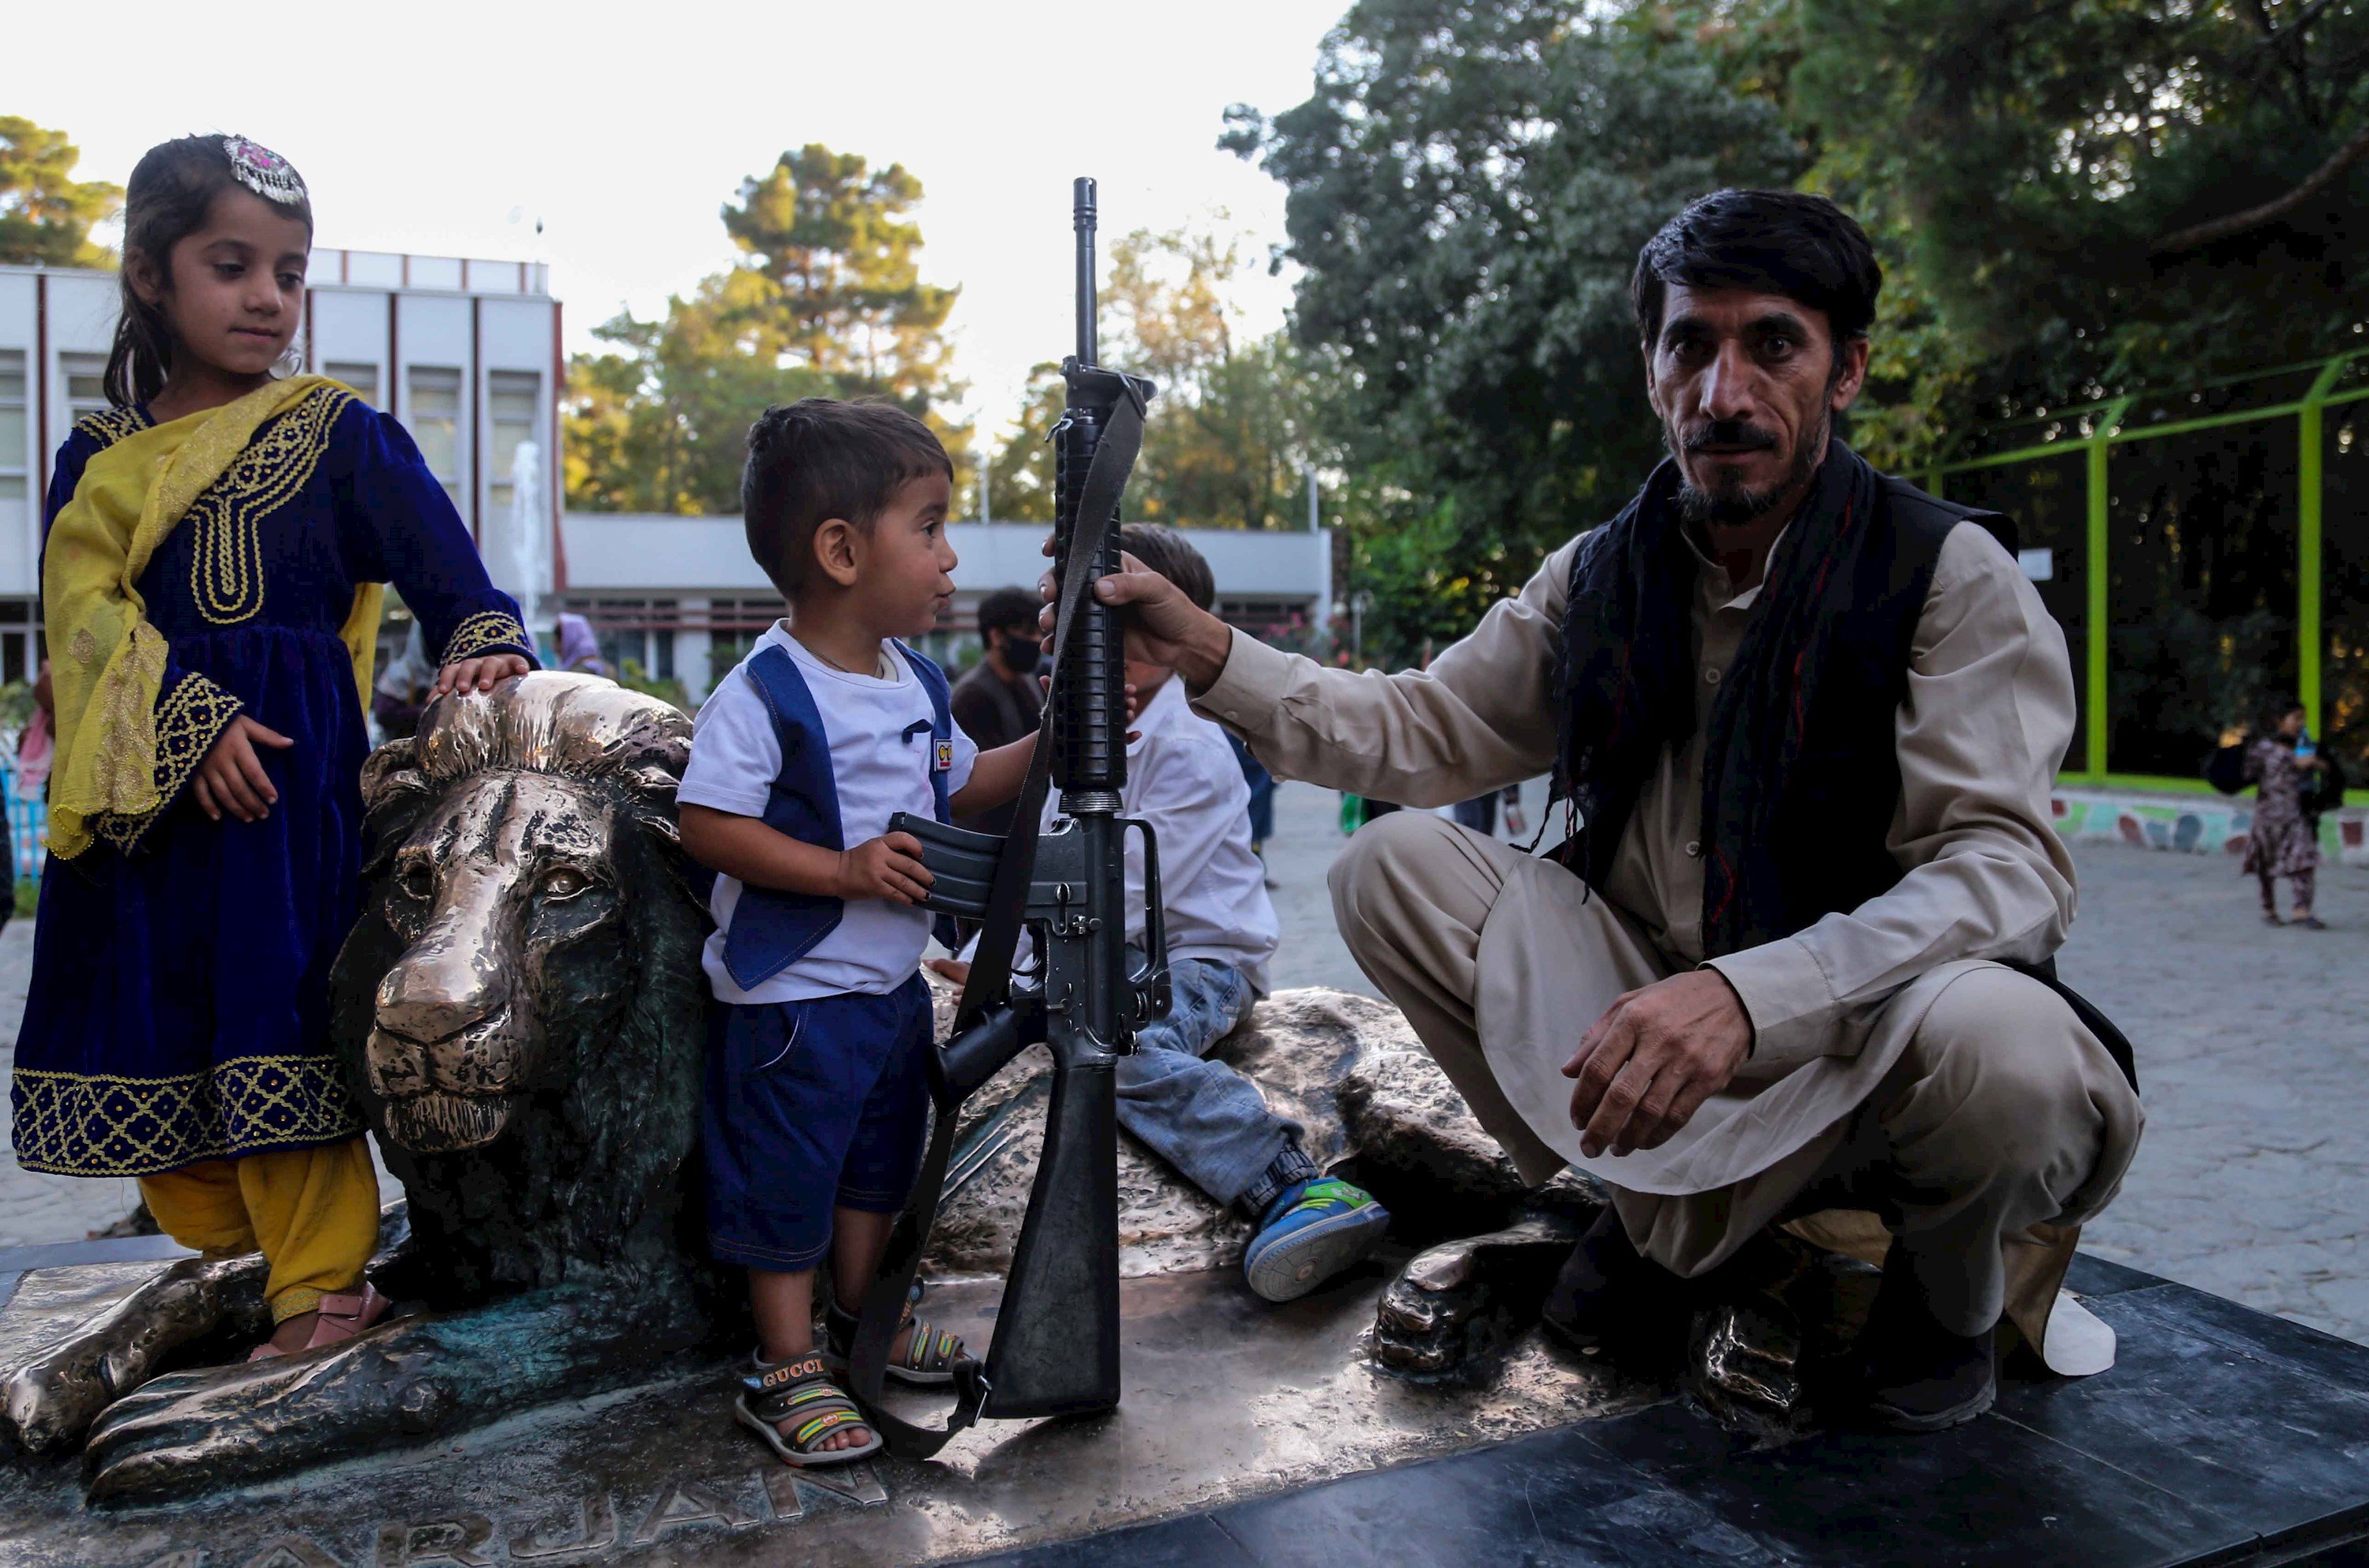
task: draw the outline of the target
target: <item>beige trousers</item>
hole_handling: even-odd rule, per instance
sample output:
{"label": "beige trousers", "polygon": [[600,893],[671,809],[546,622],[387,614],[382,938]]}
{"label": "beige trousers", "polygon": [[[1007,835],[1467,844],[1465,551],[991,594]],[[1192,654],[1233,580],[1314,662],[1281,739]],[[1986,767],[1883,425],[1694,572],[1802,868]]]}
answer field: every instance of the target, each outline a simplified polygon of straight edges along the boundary
{"label": "beige trousers", "polygon": [[[2007,1312],[2037,1347],[2082,1220],[2102,1208],[2121,1185],[2143,1125],[2135,1095],[2103,1047],[2047,987],[1997,964],[1946,964],[1876,1006],[1898,1012],[1890,1034],[1896,1055],[1856,1109],[1823,1125],[1787,1128],[1776,1139],[1749,1114],[1753,1100],[1722,1096],[1697,1114],[1731,1116],[1701,1137],[1754,1136],[1772,1152],[1764,1165],[1709,1190],[1650,1192],[1621,1186],[1619,1158],[1568,1162],[1537,1130],[1568,1105],[1542,1104],[1535,1065],[1517,1106],[1488,1061],[1475,1020],[1481,994],[1542,984],[1550,966],[1587,975],[1592,994],[1572,1015],[1555,1066],[1618,995],[1666,978],[1673,967],[1630,917],[1599,896],[1551,904],[1513,898],[1529,929],[1492,934],[1484,962],[1510,972],[1484,973],[1483,926],[1527,855],[1426,814],[1387,815],[1359,833],[1334,864],[1330,881],[1339,929],[1366,974],[1399,1007],[1482,1124],[1534,1184],[1575,1162],[1607,1182],[1628,1234],[1642,1253],[1684,1276],[1713,1268],[1765,1226],[1789,1220],[1812,1239],[1876,1260],[1896,1235],[1937,1318],[1957,1333],[1985,1333]],[[1885,1040],[1883,1017],[1849,1038]]]}

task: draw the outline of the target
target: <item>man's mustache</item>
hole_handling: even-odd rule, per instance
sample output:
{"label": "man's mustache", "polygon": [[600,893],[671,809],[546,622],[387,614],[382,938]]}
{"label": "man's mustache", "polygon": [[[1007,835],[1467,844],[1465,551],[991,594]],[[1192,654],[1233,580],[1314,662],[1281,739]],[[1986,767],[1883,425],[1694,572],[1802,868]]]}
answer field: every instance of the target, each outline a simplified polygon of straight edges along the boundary
{"label": "man's mustache", "polygon": [[1711,420],[1688,431],[1685,437],[1684,449],[1690,453],[1700,452],[1712,447],[1752,450],[1776,450],[1781,442],[1777,433],[1742,419]]}

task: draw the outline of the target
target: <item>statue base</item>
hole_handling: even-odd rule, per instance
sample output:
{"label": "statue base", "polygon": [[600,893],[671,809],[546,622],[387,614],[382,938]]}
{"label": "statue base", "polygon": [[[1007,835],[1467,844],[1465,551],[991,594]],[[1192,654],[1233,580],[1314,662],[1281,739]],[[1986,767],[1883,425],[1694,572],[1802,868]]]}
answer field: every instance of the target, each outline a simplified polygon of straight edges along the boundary
{"label": "statue base", "polygon": [[[2369,1350],[2134,1271],[2083,1258],[2071,1283],[2122,1337],[2117,1368],[2077,1382],[2006,1373],[1996,1414],[1929,1438],[1826,1432],[1773,1446],[1720,1428],[1665,1386],[1517,1337],[1487,1379],[1425,1385],[1378,1374],[1361,1343],[1400,1253],[1288,1307],[1258,1302],[1230,1270],[1126,1281],[1126,1402],[1110,1415],[1070,1422],[987,1422],[926,1465],[883,1461],[795,1472],[773,1460],[730,1420],[731,1369],[724,1365],[518,1417],[449,1442],[372,1457],[189,1504],[93,1510],[83,1502],[79,1462],[15,1458],[0,1474],[0,1561],[28,1568],[483,1568],[497,1564],[802,1562],[880,1565],[971,1559],[1047,1565],[1116,1561],[1318,1564],[1540,1559],[1582,1563],[1940,1562],[2007,1564],[2297,1561],[2369,1532]],[[0,1351],[39,1343],[145,1276],[123,1261],[61,1263],[26,1248],[0,1271]],[[930,1313],[985,1343],[998,1287],[987,1280],[934,1287]]]}

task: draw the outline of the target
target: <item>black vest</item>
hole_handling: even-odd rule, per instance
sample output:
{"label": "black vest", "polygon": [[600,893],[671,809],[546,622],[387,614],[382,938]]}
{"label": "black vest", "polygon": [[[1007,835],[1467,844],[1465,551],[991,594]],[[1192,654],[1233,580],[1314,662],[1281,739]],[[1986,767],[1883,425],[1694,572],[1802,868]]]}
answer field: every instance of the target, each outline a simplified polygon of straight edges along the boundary
{"label": "black vest", "polygon": [[[1770,563],[1742,645],[1715,700],[1702,750],[1703,949],[1712,957],[1781,939],[1887,892],[1906,875],[1886,844],[1902,793],[1895,722],[1906,693],[1915,637],[1944,539],[1961,522],[1984,527],[2013,553],[2018,535],[2008,519],[1936,498],[1871,468],[1837,443]],[[1603,886],[1639,795],[1665,750],[1693,733],[1695,558],[1677,532],[1675,466],[1665,464],[1620,517],[1590,538],[1574,558],[1564,631],[1562,785],[1573,796],[1585,823],[1565,861],[1595,888]],[[2097,1011],[2056,983],[2053,961],[2023,968],[2063,994],[2134,1079],[2127,1043]]]}

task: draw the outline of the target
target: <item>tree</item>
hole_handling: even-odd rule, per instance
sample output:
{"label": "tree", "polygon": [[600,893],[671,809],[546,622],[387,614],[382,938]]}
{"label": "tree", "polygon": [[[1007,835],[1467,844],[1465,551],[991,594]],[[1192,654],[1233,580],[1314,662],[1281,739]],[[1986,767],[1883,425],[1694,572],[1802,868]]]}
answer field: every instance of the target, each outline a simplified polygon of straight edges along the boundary
{"label": "tree", "polygon": [[1295,329],[1300,343],[1333,355],[1325,418],[1376,505],[1349,514],[1358,588],[1376,595],[1366,626],[1367,645],[1410,657],[1439,624],[1426,606],[1481,604],[1518,586],[1548,548],[1617,510],[1658,455],[1658,432],[1646,403],[1625,287],[1640,245],[1688,198],[1725,184],[1788,184],[1809,160],[1775,105],[1726,85],[1711,50],[1630,29],[1576,0],[1518,0],[1486,7],[1446,0],[1360,0],[1324,42],[1310,99],[1270,120],[1237,106],[1225,142],[1287,185],[1288,255],[1305,269],[1296,295]]}
{"label": "tree", "polygon": [[[1129,519],[1193,527],[1297,527],[1303,474],[1317,454],[1304,354],[1281,333],[1239,345],[1228,286],[1246,267],[1243,240],[1201,229],[1162,234],[1138,230],[1114,244],[1103,292],[1104,362],[1150,378],[1159,388],[1125,505]],[[1053,511],[1052,431],[1066,401],[1057,364],[1035,366],[1020,425],[988,464],[993,513],[1002,521],[1049,521]]]}
{"label": "tree", "polygon": [[123,195],[121,188],[105,182],[75,180],[71,177],[81,155],[64,132],[44,129],[21,117],[0,115],[0,264],[65,266],[105,266],[110,261],[107,252],[88,241],[89,229],[117,213]]}
{"label": "tree", "polygon": [[743,180],[737,203],[722,213],[727,232],[744,253],[743,268],[770,281],[772,291],[749,294],[726,319],[750,327],[783,352],[818,371],[861,380],[904,397],[932,395],[944,392],[947,350],[940,334],[960,290],[919,282],[920,227],[906,217],[922,198],[922,184],[899,164],[874,173],[861,155],[836,154],[818,143],[784,154],[768,174]]}
{"label": "tree", "polygon": [[566,448],[568,503],[585,509],[698,513],[738,512],[746,428],[765,406],[811,395],[889,397],[929,421],[962,469],[969,429],[948,422],[937,406],[959,395],[940,330],[958,292],[918,282],[919,225],[903,220],[922,195],[920,182],[899,166],[872,175],[864,159],[814,144],[783,155],[770,173],[745,180],[722,221],[744,256],[738,264],[703,281],[690,297],[671,297],[663,318],[647,321],[623,312],[594,333],[617,349],[571,361]]}

